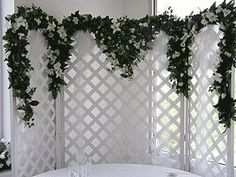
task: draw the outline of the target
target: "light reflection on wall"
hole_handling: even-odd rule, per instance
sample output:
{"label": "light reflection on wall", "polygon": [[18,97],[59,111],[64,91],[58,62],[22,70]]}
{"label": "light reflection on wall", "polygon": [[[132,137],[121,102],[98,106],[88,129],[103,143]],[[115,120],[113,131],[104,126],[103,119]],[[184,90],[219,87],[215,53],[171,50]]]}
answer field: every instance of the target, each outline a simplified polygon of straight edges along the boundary
{"label": "light reflection on wall", "polygon": [[[193,10],[195,14],[196,13],[209,7],[215,2],[218,4],[222,3],[224,1],[222,0],[157,0],[157,13],[159,14],[164,12],[167,8],[171,6],[171,7],[174,11],[174,14],[179,15],[177,16],[183,17],[190,14]],[[228,0],[225,2],[229,2]]]}

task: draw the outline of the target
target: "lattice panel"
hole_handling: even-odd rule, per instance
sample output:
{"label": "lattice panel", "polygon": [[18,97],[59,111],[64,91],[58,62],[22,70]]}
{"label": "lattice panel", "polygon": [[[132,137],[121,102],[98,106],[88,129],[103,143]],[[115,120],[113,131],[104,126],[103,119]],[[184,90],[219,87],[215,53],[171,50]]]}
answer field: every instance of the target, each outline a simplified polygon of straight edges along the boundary
{"label": "lattice panel", "polygon": [[213,74],[212,68],[214,68],[214,62],[217,63],[217,59],[218,57],[216,53],[217,49],[216,45],[219,40],[219,33],[216,33],[214,27],[210,27],[203,30],[198,36],[196,40],[197,50],[194,56],[196,66],[193,72],[194,77],[192,78],[193,92],[190,98],[190,140],[191,170],[194,172],[207,177],[220,176],[227,176],[225,164],[227,164],[227,152],[226,146],[227,144],[226,138],[227,133],[223,134],[224,129],[218,122],[218,114],[213,106],[217,101],[217,95],[208,91],[209,86],[212,80]]}
{"label": "lattice panel", "polygon": [[183,128],[183,125],[181,125],[181,118],[183,119],[180,114],[181,112],[181,97],[176,94],[169,81],[169,72],[167,71],[168,61],[166,56],[167,42],[167,36],[163,33],[161,33],[156,40],[158,43],[154,45],[153,58],[154,63],[153,66],[153,85],[152,98],[153,104],[152,113],[156,127],[154,128],[155,132],[155,146],[154,163],[159,165],[168,166],[176,168],[180,168],[180,164],[179,160],[181,151],[180,149],[181,143],[181,128]]}
{"label": "lattice panel", "polygon": [[72,56],[70,66],[65,74],[65,78],[68,85],[64,89],[64,106],[65,128],[65,162],[68,163],[73,157],[75,153],[79,148],[84,149],[86,153],[90,156],[95,163],[110,163],[115,162],[138,163],[144,163],[148,161],[147,151],[148,145],[147,133],[150,125],[147,123],[147,119],[150,114],[149,103],[149,90],[150,84],[148,80],[148,73],[150,66],[143,62],[140,67],[136,72],[137,74],[131,82],[120,78],[119,73],[109,73],[106,69],[108,64],[105,60],[105,56],[102,52],[96,45],[94,39],[89,34],[79,33],[75,38],[74,50],[72,52]]}
{"label": "lattice panel", "polygon": [[32,60],[32,64],[35,70],[32,76],[31,85],[37,87],[35,98],[41,103],[34,109],[35,115],[35,126],[32,128],[25,128],[24,124],[20,121],[17,115],[17,122],[13,124],[15,127],[14,131],[15,131],[14,139],[15,144],[14,148],[15,156],[15,176],[20,177],[30,177],[37,174],[50,170],[55,169],[55,149],[56,145],[55,138],[55,113],[54,102],[51,96],[48,92],[48,86],[47,81],[48,81],[46,69],[46,63],[43,56],[46,50],[45,44],[42,37],[40,33],[36,32],[31,32],[28,37],[30,42],[29,56]]}

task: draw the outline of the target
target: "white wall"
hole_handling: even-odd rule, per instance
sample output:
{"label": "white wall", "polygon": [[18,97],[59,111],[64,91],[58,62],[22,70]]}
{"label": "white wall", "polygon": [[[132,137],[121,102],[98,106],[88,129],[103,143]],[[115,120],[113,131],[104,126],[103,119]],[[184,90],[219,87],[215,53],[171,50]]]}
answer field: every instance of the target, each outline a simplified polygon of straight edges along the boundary
{"label": "white wall", "polygon": [[99,15],[104,16],[108,15],[115,18],[119,17],[123,15],[127,15],[129,17],[141,18],[150,13],[150,4],[151,0],[96,0],[61,0],[51,0],[47,1],[43,0],[15,0],[16,6],[22,5],[26,5],[29,6],[33,3],[38,6],[40,7],[49,14],[61,19],[64,17],[62,16],[67,16],[73,12],[80,10],[81,14],[84,14],[89,13],[96,16]]}
{"label": "white wall", "polygon": [[[0,91],[0,99],[2,96],[3,100],[2,98],[0,105],[1,106],[0,110],[0,114],[1,112],[0,119],[2,116],[3,122],[3,123],[0,127],[3,131],[0,134],[1,137],[2,135],[5,139],[10,140],[11,133],[10,126],[11,128],[10,122],[11,118],[10,111],[10,97],[8,87],[8,76],[5,62],[4,61],[4,51],[2,45],[1,47],[0,54],[1,52],[0,61],[0,78],[1,76],[0,81],[1,86]],[[1,13],[0,18],[1,27],[0,32],[1,32],[0,36],[5,34],[6,29],[7,25],[5,18],[6,15],[14,13],[14,0],[1,0],[0,3],[0,11]],[[1,105],[2,103],[2,107]]]}
{"label": "white wall", "polygon": [[[157,6],[158,14],[163,13],[167,8],[171,6],[171,7],[174,11],[174,15],[175,14],[181,17],[185,17],[185,16],[190,14],[193,10],[196,13],[200,11],[200,9],[203,10],[206,8],[209,8],[215,1],[218,5],[219,4],[223,2],[223,0],[186,0],[157,0]],[[229,2],[229,0],[226,0],[226,2]]]}
{"label": "white wall", "polygon": [[128,17],[135,18],[141,18],[148,14],[150,14],[151,4],[151,0],[123,0],[123,15],[127,15]]}
{"label": "white wall", "polygon": [[25,5],[30,6],[33,2],[36,6],[40,7],[50,15],[52,15],[58,18],[58,19],[62,19],[65,16],[67,16],[74,12],[78,10],[80,10],[81,14],[84,14],[89,13],[96,16],[98,15],[105,16],[110,15],[108,16],[114,17],[118,17],[122,15],[122,0],[47,0],[49,1],[41,0],[15,0],[16,6],[23,5]]}

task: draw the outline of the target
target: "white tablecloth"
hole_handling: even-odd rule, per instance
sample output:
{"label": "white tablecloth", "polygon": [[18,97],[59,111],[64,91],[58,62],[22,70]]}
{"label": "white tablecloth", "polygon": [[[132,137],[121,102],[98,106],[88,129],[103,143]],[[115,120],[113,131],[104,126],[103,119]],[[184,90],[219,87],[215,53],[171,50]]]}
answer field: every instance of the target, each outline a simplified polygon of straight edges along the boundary
{"label": "white tablecloth", "polygon": [[[146,165],[126,164],[102,164],[98,165],[93,165],[92,168],[91,173],[91,177],[201,177],[197,175],[196,175],[183,171],[170,168],[162,167],[158,166]],[[67,169],[60,169],[62,170],[57,170],[48,172],[35,176],[36,177],[70,177],[67,173]]]}

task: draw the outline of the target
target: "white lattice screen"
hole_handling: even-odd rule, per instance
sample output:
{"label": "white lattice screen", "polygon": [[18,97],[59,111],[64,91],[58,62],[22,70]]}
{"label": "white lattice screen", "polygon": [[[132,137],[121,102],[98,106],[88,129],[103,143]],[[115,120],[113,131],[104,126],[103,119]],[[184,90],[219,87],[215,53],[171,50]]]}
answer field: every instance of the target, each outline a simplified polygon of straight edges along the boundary
{"label": "white lattice screen", "polygon": [[170,73],[167,71],[168,61],[166,56],[168,36],[163,33],[161,33],[156,40],[157,44],[154,44],[154,48],[152,52],[153,62],[152,68],[153,74],[151,79],[153,88],[151,93],[152,97],[152,115],[154,119],[154,129],[155,133],[154,142],[154,150],[153,163],[158,165],[162,165],[177,168],[183,168],[180,162],[181,158],[183,155],[183,146],[182,141],[183,134],[182,130],[184,127],[182,112],[181,107],[182,101],[182,97],[177,95],[172,87],[168,77]]}
{"label": "white lattice screen", "polygon": [[[202,41],[196,43],[198,49],[194,54],[195,68],[192,72],[193,76],[193,91],[188,102],[182,96],[178,96],[172,88],[168,78],[169,73],[166,70],[168,64],[166,56],[166,48],[168,37],[163,33],[159,35],[154,46],[154,50],[150,52],[146,59],[137,70],[134,79],[130,82],[120,78],[118,73],[112,74],[106,71],[107,63],[104,55],[100,49],[98,49],[91,35],[81,33],[75,37],[75,41],[72,60],[70,66],[65,75],[68,86],[64,88],[64,103],[65,109],[64,113],[65,119],[65,163],[68,163],[78,148],[85,149],[86,153],[91,157],[95,163],[109,163],[113,162],[140,163],[151,163],[189,170],[193,172],[208,176],[227,176],[227,170],[224,164],[229,164],[226,147],[228,142],[227,138],[227,134],[222,134],[223,129],[219,127],[217,113],[213,106],[216,102],[217,96],[213,93],[208,93],[208,87],[210,83],[204,84],[204,80],[210,80],[213,72],[210,68],[214,68],[214,64],[206,68],[201,68],[204,64],[199,65],[198,57],[206,56],[210,60],[217,58],[216,45],[219,38],[219,34],[215,34],[210,27],[211,30],[205,31],[209,40],[208,44],[205,42],[207,38],[200,34],[200,38],[206,43],[202,45]],[[153,152],[152,159],[147,153],[147,149]],[[188,154],[192,155],[188,158]]]}
{"label": "white lattice screen", "polygon": [[193,91],[191,95],[189,100],[190,104],[189,108],[190,110],[190,140],[191,170],[196,173],[209,177],[214,176],[227,176],[227,169],[225,165],[226,164],[230,165],[227,160],[227,134],[222,134],[224,130],[223,126],[218,124],[218,115],[216,110],[213,106],[218,101],[218,96],[214,93],[208,91],[209,86],[211,83],[213,75],[213,69],[218,61],[219,56],[217,56],[217,44],[219,40],[220,33],[215,26],[210,26],[207,28],[203,29],[201,33],[197,35],[196,41],[197,49],[194,54],[195,63],[195,67],[193,70],[193,80],[192,78]]}
{"label": "white lattice screen", "polygon": [[28,37],[30,44],[29,52],[28,56],[32,59],[32,64],[35,70],[32,74],[31,85],[37,87],[35,98],[41,103],[34,109],[35,113],[35,126],[32,128],[25,128],[24,124],[19,119],[17,114],[17,122],[14,122],[13,127],[14,136],[13,146],[14,144],[13,151],[14,154],[13,159],[14,164],[13,165],[15,177],[30,177],[37,174],[50,170],[55,169],[56,163],[56,156],[55,152],[56,147],[55,134],[55,113],[54,102],[51,96],[48,92],[47,75],[46,67],[46,63],[43,56],[46,50],[45,44],[43,38],[39,32],[30,32]]}
{"label": "white lattice screen", "polygon": [[[193,89],[188,105],[182,96],[178,96],[172,88],[168,79],[166,51],[168,37],[162,32],[154,42],[154,48],[138,68],[132,81],[120,78],[119,73],[109,73],[106,69],[108,64],[103,53],[96,45],[92,36],[82,32],[75,36],[75,42],[69,67],[64,75],[67,85],[63,89],[60,97],[60,101],[55,112],[55,104],[47,90],[47,80],[46,65],[42,56],[45,51],[44,43],[39,33],[30,33],[29,39],[31,43],[29,53],[35,71],[32,76],[32,85],[36,85],[38,89],[35,97],[40,101],[40,105],[35,109],[36,117],[36,126],[30,129],[25,129],[18,119],[14,125],[15,145],[13,150],[15,162],[15,177],[26,177],[55,168],[56,164],[63,164],[58,166],[66,166],[79,148],[83,149],[92,159],[94,163],[111,163],[115,162],[136,163],[150,163],[184,169],[189,169],[196,173],[204,172],[205,177],[216,176],[227,176],[228,172],[224,165],[230,163],[229,152],[225,147],[231,140],[229,134],[223,134],[218,123],[217,113],[212,106],[216,101],[216,95],[207,91],[212,72],[213,65],[206,65],[198,59],[206,57],[206,61],[210,61],[217,57],[215,45],[220,36],[211,31],[204,31],[207,35],[200,34],[196,44],[198,49],[194,54],[195,68],[192,72],[194,77],[192,81]],[[152,156],[148,155],[147,150],[153,152]],[[190,159],[185,155],[190,155]],[[56,122],[56,114],[58,117]],[[206,39],[209,39],[207,44]]]}
{"label": "white lattice screen", "polygon": [[75,37],[74,49],[72,52],[73,56],[69,67],[65,74],[65,78],[68,85],[64,89],[64,99],[65,135],[65,163],[71,160],[77,148],[82,148],[92,159],[96,163],[126,162],[135,163],[143,163],[148,161],[146,153],[148,145],[147,133],[150,126],[147,121],[150,114],[149,103],[149,91],[150,83],[148,79],[149,66],[147,62],[143,62],[132,82],[120,78],[117,73],[113,75],[106,70],[108,64],[105,60],[105,56],[102,52],[96,45],[92,37],[87,34],[81,33]]}

